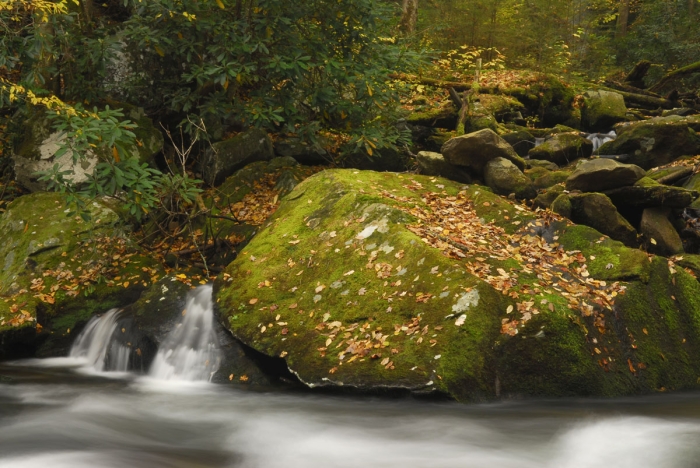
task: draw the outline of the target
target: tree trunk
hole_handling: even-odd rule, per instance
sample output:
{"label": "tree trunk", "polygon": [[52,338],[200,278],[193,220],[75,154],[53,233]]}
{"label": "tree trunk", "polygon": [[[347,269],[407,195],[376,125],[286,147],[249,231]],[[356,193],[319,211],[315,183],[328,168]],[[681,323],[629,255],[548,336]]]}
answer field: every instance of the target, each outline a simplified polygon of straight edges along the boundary
{"label": "tree trunk", "polygon": [[405,35],[409,35],[414,33],[417,19],[418,4],[418,0],[402,0],[402,14],[401,19],[399,25],[399,30]]}
{"label": "tree trunk", "polygon": [[695,4],[697,0],[688,0],[688,14],[693,16],[695,8]]}
{"label": "tree trunk", "polygon": [[629,17],[630,9],[630,0],[619,0],[618,11],[618,16],[616,28],[616,38],[621,38],[625,36],[627,32],[628,28]]}

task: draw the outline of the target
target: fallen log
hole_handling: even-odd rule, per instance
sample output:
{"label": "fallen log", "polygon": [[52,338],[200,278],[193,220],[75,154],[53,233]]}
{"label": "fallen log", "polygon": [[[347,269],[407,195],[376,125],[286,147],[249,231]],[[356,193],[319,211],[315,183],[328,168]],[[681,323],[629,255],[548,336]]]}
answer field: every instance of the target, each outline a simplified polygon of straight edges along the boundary
{"label": "fallen log", "polygon": [[643,89],[638,88],[629,84],[629,83],[625,84],[610,80],[606,80],[603,84],[608,87],[613,89],[630,93],[634,94],[645,95],[647,96],[661,98],[662,96],[656,93],[651,92]]}
{"label": "fallen log", "polygon": [[696,73],[700,73],[700,62],[696,62],[685,67],[683,67],[667,74],[658,82],[648,89],[652,91],[657,91],[661,89],[664,85],[671,81],[681,77]]}
{"label": "fallen log", "polygon": [[445,81],[429,78],[420,77],[415,75],[393,73],[388,75],[390,78],[415,83],[421,84],[438,88],[443,88],[447,89],[454,88],[458,92],[466,91],[472,88],[472,83],[466,83]]}
{"label": "fallen log", "polygon": [[616,92],[622,95],[628,107],[643,107],[649,109],[655,109],[660,107],[666,109],[672,109],[679,106],[678,102],[646,95],[631,93],[624,91],[607,88],[605,90]]}

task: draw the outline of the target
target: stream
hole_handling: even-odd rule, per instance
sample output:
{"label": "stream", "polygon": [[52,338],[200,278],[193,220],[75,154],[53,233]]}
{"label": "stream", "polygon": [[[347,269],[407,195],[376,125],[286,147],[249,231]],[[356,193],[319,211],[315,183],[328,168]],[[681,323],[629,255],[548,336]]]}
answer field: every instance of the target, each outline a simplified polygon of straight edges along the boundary
{"label": "stream", "polygon": [[608,400],[577,399],[515,401],[469,405],[404,398],[352,397],[311,392],[247,390],[208,382],[219,366],[220,355],[212,324],[211,286],[203,286],[189,293],[183,318],[165,338],[147,376],[128,372],[128,356],[112,335],[119,332],[116,324],[121,311],[113,310],[92,319],[77,338],[68,357],[0,363],[0,468],[162,467],[331,468],[367,466],[373,468],[516,468],[542,467],[549,468],[700,468],[700,393],[683,393]]}

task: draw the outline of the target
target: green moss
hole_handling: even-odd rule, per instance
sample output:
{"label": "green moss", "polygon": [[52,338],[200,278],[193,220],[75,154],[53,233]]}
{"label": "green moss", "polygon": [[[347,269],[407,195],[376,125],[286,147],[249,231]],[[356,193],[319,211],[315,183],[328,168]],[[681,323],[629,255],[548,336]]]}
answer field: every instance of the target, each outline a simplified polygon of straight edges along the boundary
{"label": "green moss", "polygon": [[570,225],[558,231],[559,237],[558,242],[567,250],[580,250],[588,260],[588,270],[592,277],[601,280],[648,280],[649,268],[648,256],[643,252],[637,249],[628,248],[619,242],[602,235],[594,229],[583,225]]}
{"label": "green moss", "polygon": [[[333,169],[307,179],[290,194],[264,228],[216,282],[217,307],[234,334],[246,344],[269,356],[282,356],[301,380],[313,386],[332,385],[366,389],[405,388],[418,392],[437,390],[463,401],[493,398],[499,394],[541,396],[584,395],[608,396],[655,390],[659,382],[673,382],[673,388],[686,388],[694,368],[677,348],[667,348],[684,370],[675,377],[661,376],[642,381],[638,369],[630,373],[627,362],[632,349],[626,329],[640,321],[648,301],[643,298],[637,303],[637,291],[648,290],[668,318],[680,314],[685,318],[658,330],[658,341],[677,342],[676,333],[697,334],[699,285],[686,273],[675,273],[675,280],[663,277],[664,260],[650,264],[646,254],[611,240],[590,228],[557,222],[544,226],[529,212],[476,185],[464,186],[441,178]],[[513,275],[517,283],[505,294],[465,270],[463,261],[476,262],[467,250],[464,258],[452,260],[405,227],[415,225],[421,212],[410,207],[425,208],[425,192],[449,198],[461,192],[481,218],[477,222],[502,227],[512,233],[533,235],[538,229],[555,249],[585,256],[592,287],[601,287],[596,281],[633,281],[625,292],[624,283],[617,284],[614,311],[599,309],[586,315],[571,305],[572,295],[557,287],[544,285],[542,278],[524,268],[524,257],[480,259],[493,271],[500,269]],[[531,318],[512,337],[501,330],[522,314],[514,306],[530,301],[534,307]],[[353,340],[372,346],[364,356],[352,353]],[[465,322],[455,323],[463,313]],[[629,319],[622,313],[629,308]]]}

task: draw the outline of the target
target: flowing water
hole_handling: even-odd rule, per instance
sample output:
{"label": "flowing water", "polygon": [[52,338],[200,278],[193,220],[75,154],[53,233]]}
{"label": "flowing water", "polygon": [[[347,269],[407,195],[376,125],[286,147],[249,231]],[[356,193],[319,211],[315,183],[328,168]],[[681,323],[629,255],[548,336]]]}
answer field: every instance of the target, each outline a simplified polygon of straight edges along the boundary
{"label": "flowing water", "polygon": [[149,374],[144,376],[122,372],[126,369],[115,339],[120,311],[111,311],[89,323],[74,344],[70,358],[0,363],[0,468],[168,467],[313,468],[355,468],[359,466],[394,468],[700,468],[700,394],[695,393],[612,400],[568,400],[513,402],[477,405],[398,399],[339,397],[316,393],[252,391],[207,383],[221,360],[213,328],[211,289],[205,286],[190,293],[182,320],[165,339]]}

